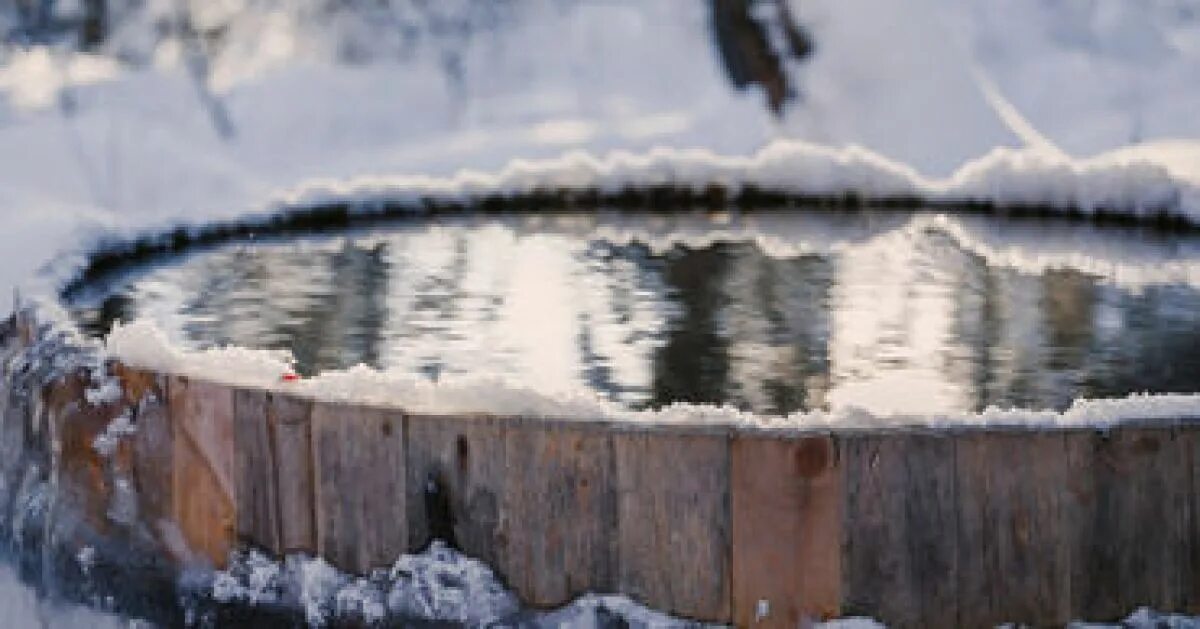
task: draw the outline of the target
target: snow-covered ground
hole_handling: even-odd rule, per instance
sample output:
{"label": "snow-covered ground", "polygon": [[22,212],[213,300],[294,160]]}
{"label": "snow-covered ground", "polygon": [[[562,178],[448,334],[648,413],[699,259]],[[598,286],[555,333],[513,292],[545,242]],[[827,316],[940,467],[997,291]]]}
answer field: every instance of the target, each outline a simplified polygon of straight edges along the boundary
{"label": "snow-covered ground", "polygon": [[[512,184],[512,177],[491,177],[520,159],[540,159],[552,184],[579,178],[579,163],[619,164],[603,178],[653,181],[667,175],[684,182],[707,178],[764,181],[817,192],[848,187],[1018,201],[1144,206],[1177,203],[1176,211],[1196,216],[1195,183],[1200,177],[1200,24],[1196,2],[1022,1],[1016,5],[942,0],[794,1],[793,11],[815,40],[814,56],[786,65],[799,94],[780,120],[771,116],[758,93],[732,90],[714,48],[706,3],[530,0],[483,13],[471,1],[445,3],[439,14],[395,26],[371,13],[322,14],[316,2],[230,1],[193,4],[196,27],[224,28],[223,45],[198,52],[159,26],[177,3],[149,2],[94,54],[69,53],[58,47],[8,47],[0,64],[0,292],[27,281],[53,256],[85,248],[101,229],[129,233],[182,220],[192,222],[268,209],[282,191],[310,189],[321,179],[343,194],[361,189],[361,177],[385,178],[392,193],[414,184],[411,174],[440,177],[443,189],[462,168],[477,171],[472,190]],[[615,149],[641,155],[655,147],[702,148],[654,171],[643,159],[603,158]],[[591,156],[566,163],[553,159],[571,150]],[[425,37],[399,37],[404,29],[433,33]]]}

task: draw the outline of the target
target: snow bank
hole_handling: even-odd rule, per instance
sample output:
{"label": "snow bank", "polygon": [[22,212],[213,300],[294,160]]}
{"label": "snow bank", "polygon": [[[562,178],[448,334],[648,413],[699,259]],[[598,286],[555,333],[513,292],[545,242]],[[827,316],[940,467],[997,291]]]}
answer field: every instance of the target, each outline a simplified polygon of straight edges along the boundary
{"label": "snow bank", "polygon": [[[763,187],[804,195],[912,196],[944,203],[1034,204],[1143,217],[1163,213],[1196,221],[1200,89],[1189,78],[1200,65],[1195,19],[1170,6],[1085,3],[1055,9],[1027,0],[1030,10],[1001,14],[987,2],[795,1],[793,11],[815,37],[815,55],[787,68],[800,93],[781,121],[772,117],[757,94],[732,91],[714,49],[706,3],[530,0],[490,9],[483,3],[351,3],[331,12],[324,2],[253,2],[191,3],[195,30],[221,34],[209,49],[191,50],[177,27],[177,2],[122,3],[116,29],[98,52],[83,55],[46,47],[6,50],[0,57],[0,246],[0,295],[29,282],[47,262],[92,248],[102,234],[131,235],[273,212],[278,190],[286,200],[402,200],[425,196],[459,199],[548,188],[618,188],[649,185]],[[1125,133],[1139,119],[1145,134]],[[1071,92],[1070,107],[1055,99]]]}
{"label": "snow bank", "polygon": [[698,626],[646,608],[624,596],[588,594],[559,609],[547,612],[521,611],[518,600],[486,565],[457,551],[436,540],[422,553],[401,555],[390,570],[380,570],[368,576],[356,577],[340,572],[321,559],[293,554],[278,562],[252,550],[234,553],[229,567],[213,574],[205,591],[195,593],[223,603],[237,603],[288,610],[300,609],[310,627],[342,622],[374,624],[415,619],[469,627],[506,626],[535,628],[574,627],[607,627],[613,620],[622,621],[623,626],[669,628]]}
{"label": "snow bank", "polygon": [[600,157],[576,151],[555,159],[514,161],[498,172],[463,171],[451,177],[386,177],[358,178],[343,182],[311,183],[282,197],[277,204],[287,208],[339,203],[370,207],[382,204],[417,205],[425,199],[468,204],[483,196],[520,196],[546,191],[597,191],[611,195],[630,189],[666,187],[699,193],[714,185],[736,194],[750,187],[794,196],[840,198],[851,195],[867,199],[917,198],[935,204],[983,204],[999,206],[1034,206],[1093,214],[1101,211],[1136,218],[1170,216],[1200,224],[1200,181],[1180,176],[1168,160],[1157,161],[1149,152],[1132,157],[1124,152],[1080,161],[1036,149],[998,149],[967,163],[946,179],[928,178],[906,166],[860,147],[834,148],[800,141],[776,140],[749,157],[725,156],[701,149],[656,148],[641,154],[618,150]]}

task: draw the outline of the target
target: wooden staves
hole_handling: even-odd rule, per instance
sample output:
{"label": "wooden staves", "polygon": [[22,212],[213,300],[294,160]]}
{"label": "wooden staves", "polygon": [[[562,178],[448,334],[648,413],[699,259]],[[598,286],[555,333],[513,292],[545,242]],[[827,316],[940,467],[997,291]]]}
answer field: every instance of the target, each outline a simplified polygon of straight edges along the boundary
{"label": "wooden staves", "polygon": [[586,592],[622,592],[649,606],[694,619],[760,626],[790,626],[811,619],[863,613],[895,626],[980,626],[1006,622],[1059,625],[1076,618],[1117,620],[1142,604],[1173,611],[1200,612],[1200,463],[1195,422],[1128,425],[1105,431],[1050,428],[859,431],[827,434],[688,426],[630,426],[617,423],[481,416],[409,416],[396,410],[314,402],[278,392],[244,390],[118,368],[125,398],[113,408],[78,406],[82,385],[64,380],[33,401],[4,400],[6,443],[43,443],[47,430],[62,447],[61,479],[95,494],[81,499],[94,516],[107,503],[106,470],[90,449],[95,437],[120,408],[135,407],[138,434],[119,448],[114,469],[132,469],[143,516],[167,539],[172,528],[191,553],[179,557],[222,565],[237,538],[276,553],[313,551],[345,570],[359,573],[392,564],[400,553],[422,549],[436,535],[488,563],[531,606],[559,606]]}
{"label": "wooden staves", "polygon": [[238,535],[241,539],[277,554],[316,551],[316,536],[311,415],[311,401],[285,394],[260,390],[239,390],[235,392]]}
{"label": "wooden staves", "polygon": [[408,541],[405,484],[404,417],[397,411],[358,406],[315,403],[312,412],[312,433],[317,547],[319,554],[343,570],[362,574],[373,568],[390,567],[397,557],[407,550]]}
{"label": "wooden staves", "polygon": [[730,436],[723,430],[634,429],[612,430],[617,494],[618,575],[616,590],[640,600],[655,601],[656,608],[682,617],[724,619],[730,616],[731,540],[734,530],[730,508]]}
{"label": "wooden staves", "polygon": [[[436,537],[449,542],[464,552],[493,566],[500,566],[507,553],[509,535],[521,534],[520,519],[510,522],[502,517],[501,511],[506,475],[505,419],[486,416],[447,416],[411,415],[407,418],[407,499],[409,527],[409,549],[422,550]],[[511,524],[517,526],[513,531],[507,527]]]}
{"label": "wooden staves", "polygon": [[526,602],[539,606],[557,606],[587,592],[614,591],[617,578],[617,506],[611,437],[605,427],[577,422],[553,422],[529,419],[510,419],[505,431],[505,478],[501,500],[501,516],[508,531],[505,555],[500,558],[499,569]]}
{"label": "wooden staves", "polygon": [[172,427],[172,512],[174,522],[194,559],[204,560],[216,566],[224,565],[234,544],[236,525],[236,493],[234,489],[234,417],[233,390],[225,386],[175,376],[170,378],[168,386],[169,410]]}
{"label": "wooden staves", "polygon": [[240,389],[234,391],[235,472],[237,531],[239,539],[278,554],[281,550],[281,522],[279,510],[276,451],[269,408],[271,394],[262,390]]}
{"label": "wooden staves", "polygon": [[1004,622],[1065,625],[1075,618],[1070,607],[1070,532],[1066,519],[1067,497],[1063,489],[1072,476],[1066,455],[1066,438],[1059,431],[971,431],[956,438],[955,462],[957,469],[956,502],[958,506],[957,601],[959,626],[995,626]]}
{"label": "wooden staves", "polygon": [[845,473],[843,613],[868,615],[882,620],[895,627],[957,626],[958,578],[958,557],[955,446],[954,437],[934,432],[901,432],[857,433],[838,438]]}
{"label": "wooden staves", "polygon": [[783,437],[771,435],[738,434],[733,440],[731,482],[732,495],[733,621],[740,626],[796,627],[810,621],[839,616],[842,580],[842,513],[843,469],[840,464],[836,441],[828,436]]}

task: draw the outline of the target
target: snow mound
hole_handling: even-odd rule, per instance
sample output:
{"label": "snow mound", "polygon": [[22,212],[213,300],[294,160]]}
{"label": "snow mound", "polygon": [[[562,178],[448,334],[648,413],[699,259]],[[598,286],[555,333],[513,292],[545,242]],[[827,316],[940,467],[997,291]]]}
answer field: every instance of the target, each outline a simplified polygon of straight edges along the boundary
{"label": "snow mound", "polygon": [[775,140],[749,157],[722,155],[703,149],[655,148],[642,154],[618,150],[599,157],[585,152],[572,152],[550,160],[515,160],[497,173],[467,170],[450,177],[405,176],[356,178],[345,182],[313,183],[281,197],[276,206],[284,208],[343,203],[371,208],[382,204],[417,205],[428,200],[468,204],[486,196],[517,197],[541,192],[588,191],[615,194],[621,191],[664,187],[700,193],[715,185],[735,194],[750,188],[803,197],[886,199],[911,198],[938,204],[975,204],[1042,207],[1093,214],[1103,212],[1137,218],[1169,216],[1200,224],[1200,181],[1182,175],[1184,166],[1153,154],[1121,152],[1080,161],[1038,149],[996,149],[982,157],[968,162],[946,179],[928,178],[907,166],[861,147],[837,148],[795,140]]}
{"label": "snow mound", "polygon": [[400,555],[390,570],[377,570],[369,575],[357,577],[342,573],[321,559],[295,554],[276,561],[255,550],[234,551],[228,568],[210,574],[202,591],[193,594],[216,601],[272,609],[281,612],[300,612],[309,627],[361,623],[372,626],[413,620],[446,623],[468,627],[525,627],[531,629],[563,627],[608,627],[616,625],[643,628],[695,627],[699,625],[647,609],[624,596],[587,594],[561,609],[545,612],[522,610],[515,595],[504,587],[495,573],[484,564],[436,540],[421,553]]}

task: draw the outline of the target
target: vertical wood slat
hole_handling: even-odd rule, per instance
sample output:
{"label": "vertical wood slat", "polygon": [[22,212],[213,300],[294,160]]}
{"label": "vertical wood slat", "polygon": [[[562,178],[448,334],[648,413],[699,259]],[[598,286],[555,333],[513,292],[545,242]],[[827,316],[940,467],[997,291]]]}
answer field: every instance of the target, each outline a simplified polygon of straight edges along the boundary
{"label": "vertical wood slat", "polygon": [[136,409],[137,430],[133,440],[133,479],[138,498],[138,506],[142,519],[152,525],[173,518],[173,481],[174,475],[173,462],[174,440],[168,405],[169,378],[154,373],[117,365],[116,371],[128,403]]}
{"label": "vertical wood slat", "polygon": [[827,436],[792,438],[763,435],[737,434],[732,441],[731,468],[733,543],[732,553],[733,619],[738,626],[796,627],[813,620],[837,616],[841,606],[842,564],[842,496],[844,481],[835,439]]}
{"label": "vertical wood slat", "polygon": [[1070,537],[1067,525],[1063,491],[1071,471],[1067,464],[1065,438],[1059,432],[974,432],[957,437],[958,507],[958,626],[995,626],[1003,623],[1067,625],[1074,617],[1069,606],[1070,578],[1069,553]]}
{"label": "vertical wood slat", "polygon": [[318,552],[332,563],[346,571],[362,574],[373,568],[388,567],[406,550],[408,537],[406,516],[404,418],[399,411],[347,405],[317,403],[313,405],[312,418],[315,483],[315,514]]}
{"label": "vertical wood slat", "polygon": [[678,616],[722,620],[730,618],[730,584],[732,524],[730,514],[730,437],[725,433],[695,434],[674,430],[614,430],[612,436],[615,459],[618,525],[618,591],[644,601],[653,601],[656,608]]}
{"label": "vertical wood slat", "polygon": [[197,557],[217,566],[225,564],[236,538],[236,493],[234,489],[234,406],[233,389],[223,386],[172,375],[168,385],[169,410],[173,431],[173,462],[172,511],[182,539]]}
{"label": "vertical wood slat", "polygon": [[1186,480],[1192,459],[1192,429],[1127,427],[1104,432],[1078,431],[1069,437],[1069,455],[1077,483],[1071,495],[1070,514],[1075,527],[1072,549],[1072,605],[1076,614],[1099,620],[1120,619],[1139,606],[1148,605],[1161,609],[1180,609],[1195,599],[1194,568],[1190,561],[1196,539],[1193,534],[1191,488]]}
{"label": "vertical wood slat", "polygon": [[957,626],[958,574],[956,479],[954,438],[941,433],[899,432],[844,435],[840,440],[846,473],[843,614],[852,615],[864,614],[879,618],[892,627]]}
{"label": "vertical wood slat", "polygon": [[86,377],[79,373],[70,373],[54,381],[43,390],[44,409],[50,442],[56,444],[50,451],[53,458],[50,468],[56,487],[56,500],[72,506],[92,530],[101,534],[109,533],[109,525],[107,512],[113,493],[112,479],[106,475],[106,461],[93,446],[96,437],[104,433],[108,425],[120,410],[119,405],[108,403],[94,407],[85,400]]}
{"label": "vertical wood slat", "polygon": [[238,389],[235,393],[234,407],[235,419],[235,450],[237,533],[240,539],[277,554],[281,551],[278,488],[276,477],[277,464],[269,410],[270,394],[264,390]]}
{"label": "vertical wood slat", "polygon": [[507,553],[500,560],[500,571],[528,604],[545,607],[561,605],[589,591],[614,591],[617,576],[615,531],[617,526],[616,499],[611,438],[606,429],[590,425],[511,418],[506,430],[505,457],[506,463],[502,517],[507,519],[506,527],[521,527],[524,534],[511,534],[506,541]]}
{"label": "vertical wood slat", "polygon": [[281,393],[270,393],[267,411],[273,442],[280,553],[299,552],[314,553],[317,549],[312,434],[311,418],[313,403],[309,400]]}
{"label": "vertical wood slat", "polygon": [[[374,555],[341,547],[355,566],[387,565],[421,535],[378,524],[393,521],[406,530],[420,470],[442,469],[452,489],[455,539],[476,546],[498,539],[495,565],[514,577],[525,600],[550,599],[580,589],[629,591],[653,606],[705,618],[699,593],[713,584],[687,569],[671,584],[661,579],[650,553],[672,565],[711,563],[695,544],[721,527],[711,487],[719,484],[721,447],[700,436],[497,418],[425,418],[424,429],[395,411],[327,409],[313,440],[309,401],[272,394],[246,404],[246,393],[178,378],[121,376],[128,402],[153,390],[170,404],[138,413],[135,473],[142,504],[164,504],[163,515],[176,517],[189,544],[213,563],[223,562],[232,537],[226,527],[243,513],[246,444],[272,452],[276,505],[261,522],[275,516],[280,546],[286,521],[301,522],[294,537],[324,551],[329,535],[316,544],[311,470],[284,474],[282,425],[289,425],[293,467],[303,471],[314,456],[343,480],[322,477],[322,512]],[[769,471],[814,458],[791,438],[736,438],[728,455],[733,544],[740,549],[739,504],[795,501],[777,511],[793,521],[793,538],[775,538],[775,548],[809,544],[794,582],[786,567],[770,574],[803,601],[815,583],[838,584],[844,614],[866,609],[895,626],[943,623],[948,612],[956,625],[1000,618],[1042,624],[1069,617],[1118,618],[1146,602],[1163,610],[1196,610],[1200,501],[1192,494],[1200,481],[1196,426],[1119,427],[1105,433],[1086,430],[846,434],[832,440],[839,490],[829,492],[846,533],[841,543],[813,543],[829,509],[812,507],[815,494],[800,492]],[[839,547],[843,579],[814,579],[812,556]],[[731,557],[733,611],[743,614],[758,601],[738,594],[738,564],[748,556],[743,548]],[[424,430],[438,445],[419,465],[416,442],[404,441]],[[292,478],[293,511],[310,517],[284,518],[283,477]],[[53,409],[64,406],[46,396],[44,409],[55,432],[68,423]],[[259,417],[258,427],[240,425],[248,407]],[[236,505],[226,501],[228,486],[242,491]],[[386,438],[388,417],[400,446]],[[770,516],[751,521],[785,527]],[[363,478],[375,487],[354,494]],[[537,567],[549,567],[547,574],[528,576]]]}
{"label": "vertical wood slat", "polygon": [[447,528],[454,544],[462,551],[502,571],[509,535],[523,531],[520,514],[513,517],[517,530],[509,531],[501,513],[506,477],[505,419],[483,416],[443,416],[411,415],[407,418],[407,502],[409,518],[409,549],[416,552],[428,544],[436,534],[445,537]]}

